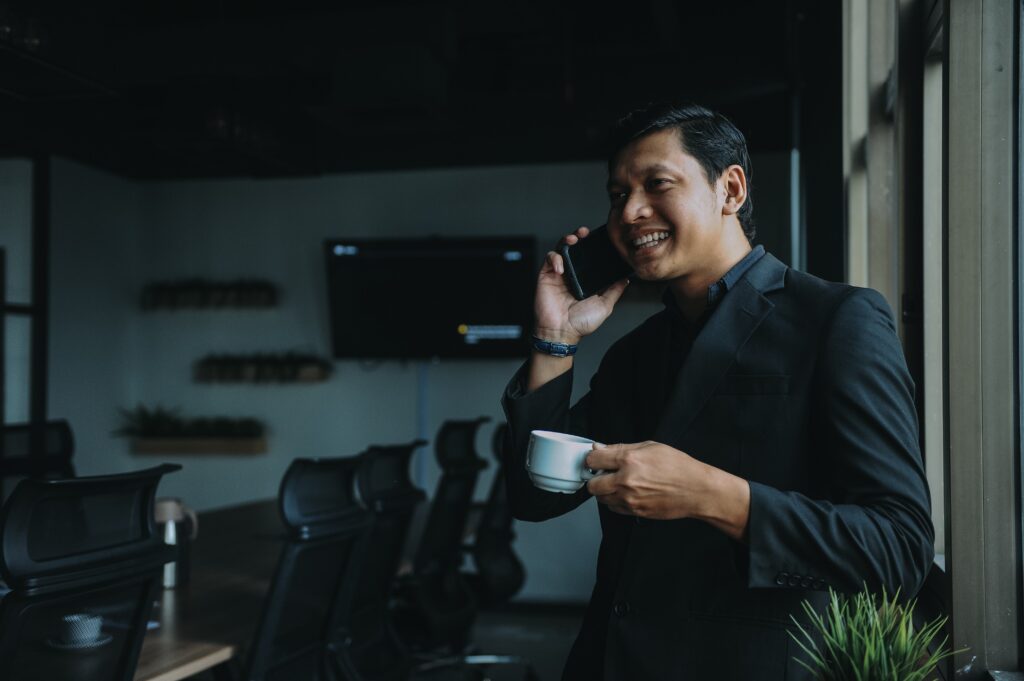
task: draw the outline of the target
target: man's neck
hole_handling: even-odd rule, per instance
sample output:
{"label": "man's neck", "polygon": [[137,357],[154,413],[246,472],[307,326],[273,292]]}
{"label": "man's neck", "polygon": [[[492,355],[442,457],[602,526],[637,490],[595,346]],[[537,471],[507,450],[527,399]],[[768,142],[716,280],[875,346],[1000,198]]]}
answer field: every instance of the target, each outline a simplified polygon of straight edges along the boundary
{"label": "man's neck", "polygon": [[678,307],[686,319],[692,322],[700,318],[708,304],[708,290],[752,250],[750,243],[744,236],[741,241],[731,241],[719,256],[713,259],[713,263],[697,272],[680,277],[670,282],[669,287]]}

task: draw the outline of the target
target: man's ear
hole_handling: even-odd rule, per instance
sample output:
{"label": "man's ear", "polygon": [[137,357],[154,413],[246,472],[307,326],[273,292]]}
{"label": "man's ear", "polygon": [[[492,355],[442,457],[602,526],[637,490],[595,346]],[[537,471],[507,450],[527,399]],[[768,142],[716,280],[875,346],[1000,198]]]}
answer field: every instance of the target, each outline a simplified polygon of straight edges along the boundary
{"label": "man's ear", "polygon": [[747,180],[744,170],[740,165],[735,164],[726,168],[721,175],[721,182],[725,192],[725,200],[723,206],[723,215],[736,215],[747,199]]}

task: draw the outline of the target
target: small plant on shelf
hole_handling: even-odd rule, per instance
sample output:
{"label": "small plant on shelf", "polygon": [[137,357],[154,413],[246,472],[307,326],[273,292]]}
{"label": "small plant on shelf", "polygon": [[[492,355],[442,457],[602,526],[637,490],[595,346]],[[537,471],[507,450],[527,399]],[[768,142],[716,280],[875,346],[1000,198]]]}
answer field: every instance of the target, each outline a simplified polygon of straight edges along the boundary
{"label": "small plant on shelf", "polygon": [[114,434],[132,438],[133,450],[139,453],[211,453],[215,452],[254,453],[265,451],[265,425],[257,419],[217,417],[183,418],[176,409],[139,405],[133,409],[121,409],[122,424]]}
{"label": "small plant on shelf", "polygon": [[943,616],[916,628],[912,617],[916,602],[900,603],[898,592],[890,598],[883,589],[881,595],[873,594],[866,589],[849,598],[830,590],[830,602],[824,614],[820,614],[805,600],[802,605],[809,622],[807,629],[793,617],[798,633],[789,632],[808,659],[795,658],[797,662],[809,670],[818,681],[930,681],[937,678],[936,667],[942,661],[961,651],[948,651],[946,637],[936,644],[947,618]]}
{"label": "small plant on shelf", "polygon": [[208,355],[197,362],[194,371],[195,380],[199,382],[239,382],[262,383],[316,382],[326,380],[331,371],[331,364],[325,359],[308,354],[294,353],[279,354],[233,355]]}
{"label": "small plant on shelf", "polygon": [[222,282],[195,278],[184,280],[151,283],[143,289],[140,304],[143,310],[164,309],[245,307],[252,308],[273,307],[278,303],[279,295],[277,287],[270,282],[259,280],[241,280]]}

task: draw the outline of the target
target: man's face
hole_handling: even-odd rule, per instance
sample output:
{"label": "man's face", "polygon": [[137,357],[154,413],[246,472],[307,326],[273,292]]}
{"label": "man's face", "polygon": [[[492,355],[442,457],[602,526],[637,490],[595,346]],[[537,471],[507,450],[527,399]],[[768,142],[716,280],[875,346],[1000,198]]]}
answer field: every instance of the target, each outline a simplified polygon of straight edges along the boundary
{"label": "man's face", "polygon": [[723,231],[722,209],[725,195],[722,187],[709,185],[705,172],[696,159],[683,150],[677,129],[669,129],[653,133],[633,141],[620,152],[614,163],[608,183],[611,205],[608,217],[608,226],[612,242],[642,280],[667,281],[702,273],[706,269],[715,267]]}

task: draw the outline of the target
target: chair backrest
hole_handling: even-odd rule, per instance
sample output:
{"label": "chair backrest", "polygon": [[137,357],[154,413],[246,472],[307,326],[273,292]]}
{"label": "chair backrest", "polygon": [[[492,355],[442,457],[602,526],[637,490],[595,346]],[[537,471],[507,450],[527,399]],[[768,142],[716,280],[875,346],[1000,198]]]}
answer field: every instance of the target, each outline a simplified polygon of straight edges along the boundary
{"label": "chair backrest", "polygon": [[442,471],[414,561],[414,574],[421,575],[457,572],[462,560],[462,546],[468,518],[472,506],[474,490],[479,472],[488,464],[476,454],[475,444],[476,430],[489,418],[482,417],[463,421],[450,420],[443,423],[435,442],[436,457]]}
{"label": "chair backrest", "polygon": [[282,519],[289,531],[289,537],[283,547],[245,668],[245,678],[251,680],[319,679],[324,675],[327,647],[344,634],[350,624],[352,599],[367,541],[370,517],[356,502],[354,483],[358,456],[338,459],[299,459],[292,462],[281,483],[279,498]]}
{"label": "chair backrest", "polygon": [[367,551],[354,602],[350,641],[341,664],[352,667],[355,675],[373,678],[404,678],[410,664],[406,651],[395,638],[391,626],[389,604],[392,597],[392,588],[402,557],[402,553],[415,509],[425,498],[425,494],[411,482],[409,473],[411,457],[416,449],[426,444],[422,439],[408,444],[370,447],[362,456],[357,473],[357,488],[360,502],[374,515]]}
{"label": "chair backrest", "polygon": [[44,678],[83,681],[130,681],[133,677],[153,600],[161,587],[162,565],[174,555],[154,530],[153,501],[160,476],[181,467],[166,465],[135,473],[51,481],[28,479],[20,481],[0,513],[3,540],[0,546],[0,569],[10,590],[0,594],[0,653],[6,680],[21,681]]}
{"label": "chair backrest", "polygon": [[503,423],[495,431],[492,438],[492,452],[497,463],[497,467],[489,494],[484,504],[477,532],[477,541],[510,543],[514,537],[512,530],[514,519],[507,497],[504,469],[503,447],[508,428],[507,423]]}
{"label": "chair backrest", "polygon": [[504,470],[503,446],[508,429],[508,424],[503,424],[496,429],[492,439],[492,450],[498,465],[489,494],[485,502],[476,528],[474,545],[471,552],[479,578],[473,582],[478,590],[478,595],[484,605],[494,605],[505,602],[521,589],[525,581],[525,569],[512,547],[515,536],[513,529],[514,518],[508,501]]}
{"label": "chair backrest", "polygon": [[[15,476],[50,476],[73,477],[74,471],[71,462],[74,449],[74,441],[69,423],[65,420],[55,420],[40,424],[38,431],[33,432],[33,424],[7,424],[3,426],[2,435],[0,439],[0,477]],[[38,445],[33,447],[33,438],[38,438]]]}

